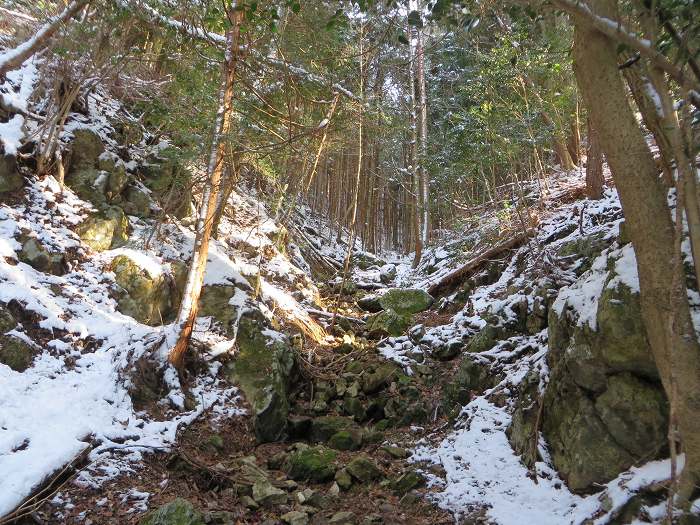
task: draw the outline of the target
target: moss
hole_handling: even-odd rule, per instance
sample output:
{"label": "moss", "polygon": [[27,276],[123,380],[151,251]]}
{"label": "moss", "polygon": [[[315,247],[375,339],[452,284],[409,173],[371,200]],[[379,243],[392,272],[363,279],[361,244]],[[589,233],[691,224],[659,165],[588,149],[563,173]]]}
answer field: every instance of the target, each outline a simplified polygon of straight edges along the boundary
{"label": "moss", "polygon": [[407,314],[399,314],[393,310],[389,309],[377,313],[370,316],[367,321],[367,330],[370,334],[374,334],[396,336],[402,336],[413,323],[412,316]]}
{"label": "moss", "polygon": [[316,446],[297,451],[289,455],[285,464],[285,471],[290,478],[298,481],[305,480],[321,483],[334,479],[336,452],[322,446]]}
{"label": "moss", "polygon": [[155,511],[148,514],[140,521],[140,525],[205,525],[205,521],[203,515],[198,511],[194,507],[190,502],[181,498],[178,498],[164,505]]}
{"label": "moss", "polygon": [[428,309],[433,303],[433,299],[426,291],[419,289],[404,289],[396,288],[388,291],[380,297],[379,302],[382,307],[386,310],[392,310],[401,315],[414,314]]}
{"label": "moss", "polygon": [[7,365],[12,369],[18,372],[22,372],[31,366],[34,352],[30,346],[22,340],[15,337],[2,335],[0,338],[0,363]]}
{"label": "moss", "polygon": [[174,313],[171,297],[171,291],[166,280],[161,276],[152,277],[134,261],[125,255],[119,255],[113,259],[110,266],[115,275],[116,282],[122,288],[123,293],[118,302],[118,310],[123,313],[132,317],[142,323],[152,325],[159,325],[168,320]]}

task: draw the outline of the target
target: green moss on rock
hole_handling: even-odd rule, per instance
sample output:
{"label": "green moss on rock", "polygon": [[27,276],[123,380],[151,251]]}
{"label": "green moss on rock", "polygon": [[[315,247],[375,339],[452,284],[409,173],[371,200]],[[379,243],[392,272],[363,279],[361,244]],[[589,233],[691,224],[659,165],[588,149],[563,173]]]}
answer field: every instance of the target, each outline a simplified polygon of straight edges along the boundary
{"label": "green moss on rock", "polygon": [[323,446],[316,446],[302,449],[292,453],[289,455],[285,464],[285,471],[290,478],[298,481],[309,480],[313,482],[322,483],[330,480],[334,478],[336,468],[334,463],[336,458],[336,452]]}
{"label": "green moss on rock", "polygon": [[188,501],[181,498],[177,498],[145,516],[139,523],[141,525],[205,525],[205,521],[203,515]]}
{"label": "green moss on rock", "polygon": [[428,293],[420,289],[406,289],[396,288],[388,291],[379,298],[379,302],[384,310],[392,310],[400,315],[414,314],[428,309],[433,304],[434,300]]}

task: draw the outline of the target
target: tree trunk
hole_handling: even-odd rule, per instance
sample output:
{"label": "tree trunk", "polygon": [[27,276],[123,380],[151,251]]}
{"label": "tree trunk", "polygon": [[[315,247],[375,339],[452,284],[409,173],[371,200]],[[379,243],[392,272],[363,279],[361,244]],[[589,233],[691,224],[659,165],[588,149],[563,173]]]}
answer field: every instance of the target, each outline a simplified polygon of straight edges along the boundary
{"label": "tree trunk", "polygon": [[[679,291],[673,270],[678,259],[674,227],[667,201],[665,187],[658,177],[655,163],[628,102],[618,69],[616,43],[593,25],[587,15],[575,16],[574,65],[576,76],[594,126],[598,132],[619,193],[636,256],[639,278],[642,313],[651,348],[667,395],[676,406],[681,437],[686,455],[686,463],[683,473],[681,499],[687,501],[700,478],[700,391],[700,353],[691,319],[687,294],[684,287]],[[589,3],[598,15],[612,17],[615,7],[615,0],[595,0]]]}
{"label": "tree trunk", "polygon": [[[428,241],[429,221],[429,185],[428,174],[426,169],[427,157],[427,136],[428,132],[427,113],[427,99],[425,73],[425,68],[424,51],[422,29],[418,27],[416,41],[416,52],[417,66],[416,71],[420,96],[419,101],[419,117],[420,121],[419,132],[419,167],[420,201],[422,212],[420,233],[422,246],[426,245]],[[419,13],[421,9],[421,5],[419,1],[418,6]]]}
{"label": "tree trunk", "polygon": [[[418,266],[422,257],[423,244],[421,234],[420,186],[420,177],[418,169],[418,127],[416,105],[417,107],[415,68],[415,55],[412,42],[409,42],[409,77],[411,100],[410,114],[411,128],[410,162],[411,166],[411,185],[413,194],[412,217],[413,221],[412,230],[414,237],[414,252],[413,269]],[[413,33],[412,28],[409,23],[408,28],[409,37]]]}
{"label": "tree trunk", "polygon": [[587,155],[586,178],[586,195],[588,199],[595,200],[602,198],[603,194],[604,179],[603,168],[603,152],[601,146],[599,137],[589,118],[588,121],[588,140]]}
{"label": "tree trunk", "polygon": [[208,181],[203,193],[196,230],[194,247],[182,300],[177,317],[176,326],[179,332],[177,342],[169,354],[169,360],[177,369],[181,369],[197,315],[198,304],[206,268],[209,244],[224,165],[225,145],[231,127],[234,97],[234,85],[241,23],[244,11],[231,9],[230,14],[232,25],[227,34],[227,44],[225,61],[222,67],[222,83],[219,96],[219,103],[207,173]]}

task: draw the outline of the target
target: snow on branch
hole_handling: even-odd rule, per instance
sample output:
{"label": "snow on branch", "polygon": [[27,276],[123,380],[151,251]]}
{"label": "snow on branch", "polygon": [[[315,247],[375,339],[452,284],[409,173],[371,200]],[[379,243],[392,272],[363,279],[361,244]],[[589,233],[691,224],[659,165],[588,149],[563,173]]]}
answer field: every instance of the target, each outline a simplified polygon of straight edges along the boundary
{"label": "snow on branch", "polygon": [[49,39],[58,29],[62,24],[66,22],[85,6],[89,3],[89,0],[73,0],[61,13],[48,20],[30,39],[13,49],[6,51],[0,55],[0,77],[4,76],[6,72],[19,68],[21,64],[35,53],[47,45]]}
{"label": "snow on branch", "polygon": [[[211,32],[180,22],[164,15],[148,5],[142,0],[116,0],[117,4],[126,9],[140,13],[145,13],[152,20],[182,32],[195,39],[202,40],[219,45],[224,45],[226,41],[226,36]],[[250,53],[258,61],[269,65],[277,69],[283,70],[300,79],[311,83],[325,86],[330,83],[321,76],[310,72],[299,66],[293,65],[287,62],[264,55],[255,49],[242,48]],[[338,83],[331,83],[331,88],[335,91],[354,101],[361,100],[354,93]]]}

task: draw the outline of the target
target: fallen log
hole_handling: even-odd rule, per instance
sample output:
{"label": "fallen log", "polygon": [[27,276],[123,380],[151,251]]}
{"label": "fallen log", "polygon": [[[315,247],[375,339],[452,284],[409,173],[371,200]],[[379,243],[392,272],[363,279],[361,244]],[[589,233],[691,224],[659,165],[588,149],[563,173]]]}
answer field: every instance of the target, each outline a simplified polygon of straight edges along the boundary
{"label": "fallen log", "polygon": [[535,234],[536,230],[534,227],[527,230],[507,239],[483,252],[460,267],[454,270],[430,285],[427,289],[428,293],[436,298],[445,295],[453,290],[470,276],[480,269],[487,262],[501,255],[505,252],[519,247]]}

